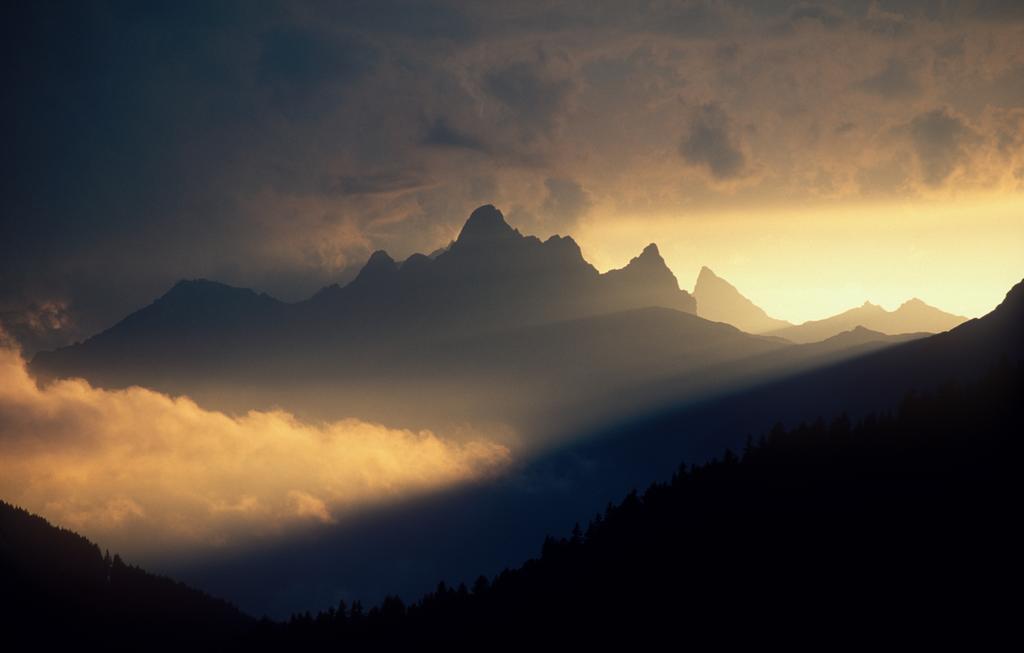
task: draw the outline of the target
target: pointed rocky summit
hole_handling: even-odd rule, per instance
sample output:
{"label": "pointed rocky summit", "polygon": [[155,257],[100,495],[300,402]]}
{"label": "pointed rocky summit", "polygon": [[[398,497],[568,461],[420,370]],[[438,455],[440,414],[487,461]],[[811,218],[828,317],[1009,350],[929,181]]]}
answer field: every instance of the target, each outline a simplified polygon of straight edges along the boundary
{"label": "pointed rocky summit", "polygon": [[763,310],[742,294],[731,284],[718,276],[709,268],[705,266],[700,271],[693,293],[696,299],[698,315],[708,320],[727,323],[749,333],[761,333],[790,326],[788,322],[770,317]]}

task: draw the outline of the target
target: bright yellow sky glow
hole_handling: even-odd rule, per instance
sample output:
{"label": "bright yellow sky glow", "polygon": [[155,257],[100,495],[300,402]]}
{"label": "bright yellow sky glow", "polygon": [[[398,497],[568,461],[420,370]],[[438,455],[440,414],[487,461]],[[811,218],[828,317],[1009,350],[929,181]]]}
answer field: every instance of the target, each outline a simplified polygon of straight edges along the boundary
{"label": "bright yellow sky glow", "polygon": [[589,220],[579,230],[579,240],[585,256],[602,271],[623,265],[649,242],[655,242],[683,288],[691,291],[701,265],[707,265],[774,317],[795,322],[824,318],[869,300],[891,310],[913,296],[944,310],[973,318],[990,311],[1000,302],[1008,289],[1024,277],[1024,194],[996,199],[945,202],[920,200],[844,207],[829,206],[680,216],[644,215]]}

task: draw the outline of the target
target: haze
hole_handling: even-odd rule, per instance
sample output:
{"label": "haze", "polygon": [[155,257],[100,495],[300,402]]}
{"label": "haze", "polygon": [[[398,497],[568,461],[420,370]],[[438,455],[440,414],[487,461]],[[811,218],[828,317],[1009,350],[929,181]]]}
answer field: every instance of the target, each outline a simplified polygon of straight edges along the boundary
{"label": "haze", "polygon": [[[80,532],[145,567],[237,603],[247,612],[277,616],[398,594],[409,600],[437,587],[520,566],[545,540],[659,479],[732,451],[781,422],[842,434],[860,415],[892,415],[906,393],[969,387],[1000,362],[1018,364],[1024,314],[1024,3],[1013,0],[776,0],[530,0],[510,3],[437,0],[97,2],[9,2],[1,21],[4,151],[0,180],[0,499]],[[115,565],[97,554],[89,573],[104,582]],[[9,523],[42,525],[11,506],[0,506]],[[780,449],[782,465],[809,460]]]}

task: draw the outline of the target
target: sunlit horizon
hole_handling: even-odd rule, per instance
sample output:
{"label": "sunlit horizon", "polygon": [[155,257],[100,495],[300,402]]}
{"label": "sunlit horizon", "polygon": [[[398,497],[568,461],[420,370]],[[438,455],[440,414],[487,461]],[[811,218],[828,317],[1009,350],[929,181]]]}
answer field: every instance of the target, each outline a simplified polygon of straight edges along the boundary
{"label": "sunlit horizon", "polygon": [[585,257],[602,272],[623,266],[651,241],[655,243],[684,290],[691,291],[701,267],[709,267],[773,317],[795,323],[826,318],[870,301],[892,311],[914,297],[947,312],[975,319],[995,309],[1010,288],[1024,277],[1024,219],[1021,215],[1024,195],[1015,196],[946,203],[935,201],[877,203],[861,206],[790,209],[741,210],[687,215],[684,221],[673,215],[643,215],[591,221],[580,226],[578,238]]}

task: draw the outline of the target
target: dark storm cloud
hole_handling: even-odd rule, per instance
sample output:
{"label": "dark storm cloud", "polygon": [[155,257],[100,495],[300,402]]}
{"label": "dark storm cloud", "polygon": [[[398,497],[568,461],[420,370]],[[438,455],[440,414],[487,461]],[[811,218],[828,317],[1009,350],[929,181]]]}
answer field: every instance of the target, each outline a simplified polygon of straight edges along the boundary
{"label": "dark storm cloud", "polygon": [[469,41],[479,36],[479,28],[466,13],[453,2],[436,2],[428,0],[418,0],[411,2],[400,0],[352,0],[345,2],[321,2],[311,3],[318,14],[331,20],[351,31],[408,37],[416,39],[446,39],[458,42]]}
{"label": "dark storm cloud", "polygon": [[543,213],[549,226],[566,234],[571,229],[593,204],[588,192],[576,180],[565,178],[549,178],[544,182],[548,193],[543,205]]}
{"label": "dark storm cloud", "polygon": [[880,36],[893,39],[901,39],[911,36],[914,32],[913,24],[902,15],[878,11],[861,20],[859,24],[864,31]]}
{"label": "dark storm cloud", "polygon": [[489,150],[484,142],[470,134],[460,130],[451,125],[446,118],[439,117],[430,124],[422,140],[423,145],[461,148],[483,152]]}
{"label": "dark storm cloud", "polygon": [[914,72],[905,60],[893,58],[888,61],[883,69],[860,82],[858,87],[865,91],[887,99],[904,99],[917,96],[921,93],[921,86]]}
{"label": "dark storm cloud", "polygon": [[731,24],[731,17],[723,4],[698,0],[694,2],[678,3],[669,3],[653,7],[651,12],[633,12],[627,5],[623,5],[624,11],[649,20],[648,26],[654,30],[677,36],[705,38],[719,36],[729,31]]}
{"label": "dark storm cloud", "polygon": [[837,29],[844,24],[845,18],[838,12],[826,6],[818,4],[800,3],[790,9],[789,16],[789,20],[793,23],[798,23],[802,21],[811,21],[816,22],[828,29]]}
{"label": "dark storm cloud", "polygon": [[979,142],[980,136],[964,120],[945,109],[936,109],[916,116],[908,125],[911,141],[920,166],[922,178],[927,185],[934,186],[940,185],[960,166],[967,162],[969,154],[968,150]]}
{"label": "dark storm cloud", "polygon": [[976,0],[964,4],[967,12],[976,17],[988,20],[1002,21],[1007,20],[1024,20],[1024,4],[1016,0]]}
{"label": "dark storm cloud", "polygon": [[733,133],[730,119],[726,112],[718,105],[709,103],[702,106],[695,112],[689,126],[689,130],[680,144],[679,151],[688,163],[705,167],[715,179],[723,180],[733,179],[742,175],[746,164],[746,159]]}
{"label": "dark storm cloud", "polygon": [[[5,65],[12,91],[2,110],[7,153],[3,158],[3,220],[0,241],[0,292],[11,302],[14,287],[38,301],[65,300],[73,311],[88,307],[80,335],[85,335],[154,296],[179,277],[222,274],[252,261],[276,229],[246,213],[239,200],[265,188],[315,187],[324,167],[311,158],[310,138],[317,125],[309,121],[345,99],[344,93],[373,66],[373,51],[348,35],[330,33],[297,22],[284,10],[269,4],[184,2],[172,6],[114,2],[58,6],[22,5],[4,21]],[[297,120],[300,126],[283,131],[280,125]]]}
{"label": "dark storm cloud", "polygon": [[325,191],[331,194],[350,195],[372,195],[408,191],[423,187],[427,184],[418,174],[411,172],[386,172],[373,174],[343,176],[325,179]]}
{"label": "dark storm cloud", "polygon": [[548,132],[554,128],[556,120],[561,113],[572,87],[570,80],[551,78],[539,63],[517,62],[488,72],[483,81],[483,89],[503,104],[511,111],[513,120],[522,130],[525,138],[530,139]]}
{"label": "dark storm cloud", "polygon": [[261,81],[273,86],[293,88],[314,86],[331,82],[344,82],[354,79],[371,66],[371,52],[335,35],[319,33],[306,29],[290,28],[274,29],[261,36],[262,48],[258,64],[258,73]]}
{"label": "dark storm cloud", "polygon": [[[61,306],[60,338],[85,337],[146,303],[183,277],[208,277],[297,300],[342,277],[375,249],[387,248],[398,258],[448,243],[472,208],[489,202],[528,218],[526,229],[568,231],[584,216],[594,234],[619,211],[672,212],[697,198],[709,207],[757,202],[765,196],[805,197],[825,169],[835,196],[868,192],[858,179],[894,179],[887,170],[906,172],[914,179],[887,186],[891,193],[941,191],[951,180],[981,182],[1024,166],[1010,115],[1021,106],[1021,46],[1014,22],[1020,3],[702,0],[521,2],[505,5],[457,0],[129,2],[99,0],[88,3],[5,3],[0,24],[0,59],[5,81],[0,189],[0,317],[44,338],[52,307]],[[968,131],[943,130],[941,118],[920,117],[921,107],[941,106]]]}
{"label": "dark storm cloud", "polygon": [[994,79],[989,88],[988,99],[994,104],[1004,107],[1024,107],[1024,63],[1008,70]]}

